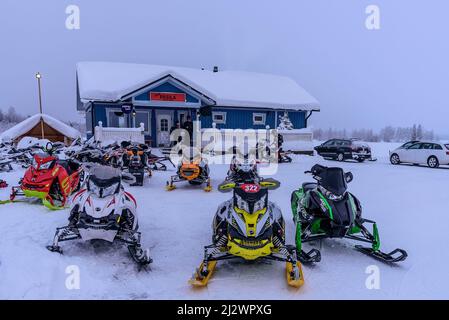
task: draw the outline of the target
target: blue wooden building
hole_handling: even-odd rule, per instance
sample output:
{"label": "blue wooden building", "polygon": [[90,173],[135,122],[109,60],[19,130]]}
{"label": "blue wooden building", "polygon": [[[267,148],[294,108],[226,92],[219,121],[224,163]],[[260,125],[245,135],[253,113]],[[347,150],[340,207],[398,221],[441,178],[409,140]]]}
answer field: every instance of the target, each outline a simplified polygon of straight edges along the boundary
{"label": "blue wooden building", "polygon": [[[307,128],[307,120],[314,111],[319,111],[319,103],[292,79],[280,76],[247,72],[208,70],[152,65],[98,62],[82,62],[77,64],[77,110],[86,112],[86,123],[88,137],[92,136],[94,128],[101,120],[103,126],[123,128],[137,127],[143,122],[145,130],[145,139],[153,146],[168,146],[170,129],[178,120],[181,124],[190,116],[194,121],[199,117],[202,128],[211,128],[214,122],[217,128],[254,129],[275,128],[279,125],[279,116],[287,113],[295,129]],[[199,113],[206,108],[208,113]]]}

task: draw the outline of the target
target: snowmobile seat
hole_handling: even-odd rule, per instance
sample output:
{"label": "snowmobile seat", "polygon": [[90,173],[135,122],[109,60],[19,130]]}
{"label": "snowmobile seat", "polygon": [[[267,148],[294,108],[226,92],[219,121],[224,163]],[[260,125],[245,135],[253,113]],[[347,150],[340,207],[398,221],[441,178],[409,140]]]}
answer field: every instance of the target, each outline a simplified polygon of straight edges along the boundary
{"label": "snowmobile seat", "polygon": [[68,160],[59,160],[58,163],[60,165],[67,171],[68,175],[72,175],[71,174],[79,169],[79,165],[76,163],[72,161]]}
{"label": "snowmobile seat", "polygon": [[308,191],[315,189],[317,187],[317,183],[310,182],[306,182],[302,184],[302,188],[303,188],[305,194]]}

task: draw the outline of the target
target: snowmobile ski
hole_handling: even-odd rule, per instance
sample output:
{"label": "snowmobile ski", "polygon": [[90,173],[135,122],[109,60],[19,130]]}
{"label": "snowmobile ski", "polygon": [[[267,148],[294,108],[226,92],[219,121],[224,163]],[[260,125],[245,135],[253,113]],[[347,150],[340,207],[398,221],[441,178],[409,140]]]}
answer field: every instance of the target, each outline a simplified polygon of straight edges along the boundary
{"label": "snowmobile ski", "polygon": [[144,267],[148,265],[153,262],[149,255],[149,249],[144,250],[139,246],[133,245],[129,245],[128,248],[130,254],[132,258],[139,266]]}
{"label": "snowmobile ski", "polygon": [[207,265],[206,269],[203,261],[200,266],[189,281],[189,285],[190,284],[195,287],[206,287],[214,271],[217,264],[217,261],[209,261],[208,263],[207,261]]}
{"label": "snowmobile ski", "polygon": [[301,287],[304,283],[304,278],[302,270],[302,267],[300,262],[296,262],[295,266],[292,262],[286,262],[286,276],[288,285],[292,287],[297,288]]}
{"label": "snowmobile ski", "polygon": [[302,262],[302,263],[307,264],[317,263],[321,261],[321,254],[319,250],[317,249],[312,249],[308,252],[306,252],[302,250],[297,252],[297,259]]}
{"label": "snowmobile ski", "polygon": [[362,246],[360,245],[356,245],[355,248],[358,251],[367,255],[375,258],[381,261],[388,263],[394,263],[398,262],[403,261],[407,258],[408,255],[406,251],[402,249],[396,249],[392,251],[389,253],[385,253],[379,250],[375,250],[371,248]]}

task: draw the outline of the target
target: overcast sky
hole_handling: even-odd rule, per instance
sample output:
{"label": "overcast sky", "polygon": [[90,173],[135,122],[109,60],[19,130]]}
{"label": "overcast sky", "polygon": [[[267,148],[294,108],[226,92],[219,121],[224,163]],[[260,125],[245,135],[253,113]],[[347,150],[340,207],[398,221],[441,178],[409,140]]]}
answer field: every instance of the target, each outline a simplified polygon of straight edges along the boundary
{"label": "overcast sky", "polygon": [[[43,99],[45,112],[66,120],[76,118],[75,62],[88,60],[129,62],[211,68],[216,64],[222,69],[264,72],[290,76],[320,101],[322,112],[312,116],[314,127],[355,128],[370,127],[378,130],[385,125],[408,126],[420,122],[426,127],[442,134],[448,134],[449,52],[449,0],[443,0],[211,0],[145,0],[140,1],[78,0],[69,1],[61,0],[0,0],[0,107],[4,110],[13,105],[24,114],[34,114],[38,107],[35,71],[43,73]],[[380,7],[380,30],[368,30],[365,26],[366,15],[365,9],[370,3]],[[66,30],[66,7],[72,3],[80,7],[80,30]]]}

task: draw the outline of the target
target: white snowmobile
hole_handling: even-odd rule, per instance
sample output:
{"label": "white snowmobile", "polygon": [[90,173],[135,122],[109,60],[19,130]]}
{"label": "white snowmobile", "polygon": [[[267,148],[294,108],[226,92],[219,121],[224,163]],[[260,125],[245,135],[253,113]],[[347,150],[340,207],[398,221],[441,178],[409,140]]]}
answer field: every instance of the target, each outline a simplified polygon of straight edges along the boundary
{"label": "white snowmobile", "polygon": [[260,177],[258,173],[257,164],[255,160],[249,160],[246,154],[241,161],[236,155],[232,158],[229,169],[226,176],[225,181],[240,182],[249,181],[247,180],[256,181],[260,181]]}
{"label": "white snowmobile", "polygon": [[87,168],[88,175],[84,187],[73,197],[70,210],[69,223],[67,226],[57,229],[54,238],[53,244],[46,248],[51,251],[63,254],[59,242],[79,239],[86,240],[104,240],[110,242],[118,241],[126,243],[129,251],[135,262],[142,266],[150,264],[152,260],[149,256],[149,250],[142,249],[141,244],[141,235],[138,231],[138,220],[136,212],[137,203],[134,197],[129,193],[125,191],[121,180],[135,181],[135,178],[130,174],[122,173],[119,169],[98,165],[94,165]]}

